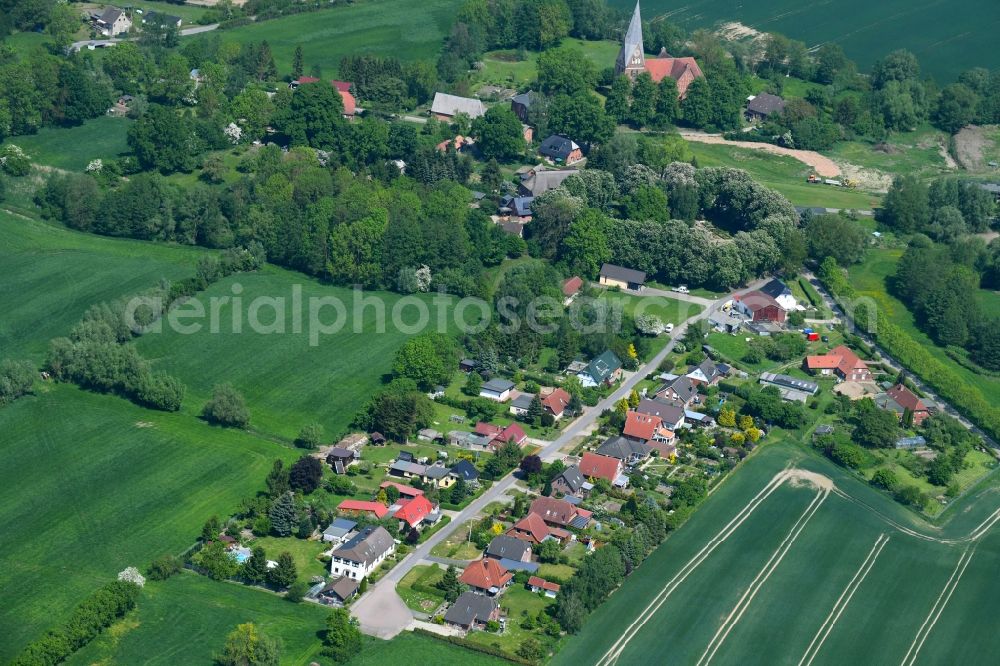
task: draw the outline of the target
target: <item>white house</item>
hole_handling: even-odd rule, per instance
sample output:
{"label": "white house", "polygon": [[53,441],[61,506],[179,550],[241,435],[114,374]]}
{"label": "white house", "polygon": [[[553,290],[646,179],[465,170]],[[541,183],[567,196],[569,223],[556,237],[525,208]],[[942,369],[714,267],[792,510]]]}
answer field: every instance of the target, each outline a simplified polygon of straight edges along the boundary
{"label": "white house", "polygon": [[116,37],[121,34],[129,32],[132,26],[132,22],[129,16],[121,9],[113,7],[108,7],[104,11],[97,19],[96,24],[101,33],[106,36],[112,37]]}
{"label": "white house", "polygon": [[776,278],[771,280],[759,290],[775,300],[781,308],[788,312],[804,309],[797,302],[791,290],[785,283]]}
{"label": "white house", "polygon": [[510,397],[510,393],[514,388],[515,384],[511,381],[499,378],[493,378],[486,382],[482,385],[479,393],[480,397],[484,397],[499,402],[506,402]]}
{"label": "white house", "polygon": [[380,526],[369,526],[362,530],[346,543],[333,551],[331,562],[331,574],[335,576],[342,576],[355,580],[362,580],[367,576],[390,555],[394,552],[396,544],[389,532]]}

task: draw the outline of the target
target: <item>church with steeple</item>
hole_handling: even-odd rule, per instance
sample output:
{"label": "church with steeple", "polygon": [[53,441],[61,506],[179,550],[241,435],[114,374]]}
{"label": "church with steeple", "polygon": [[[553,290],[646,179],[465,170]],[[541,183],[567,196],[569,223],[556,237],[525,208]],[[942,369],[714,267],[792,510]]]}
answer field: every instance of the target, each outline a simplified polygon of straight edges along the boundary
{"label": "church with steeple", "polygon": [[643,72],[648,72],[655,83],[659,83],[663,78],[668,76],[674,79],[677,84],[679,98],[684,99],[691,82],[704,75],[694,58],[690,57],[671,58],[664,48],[657,58],[647,58],[644,53],[640,7],[637,2],[627,31],[616,61],[615,69],[616,75],[625,75],[634,80]]}

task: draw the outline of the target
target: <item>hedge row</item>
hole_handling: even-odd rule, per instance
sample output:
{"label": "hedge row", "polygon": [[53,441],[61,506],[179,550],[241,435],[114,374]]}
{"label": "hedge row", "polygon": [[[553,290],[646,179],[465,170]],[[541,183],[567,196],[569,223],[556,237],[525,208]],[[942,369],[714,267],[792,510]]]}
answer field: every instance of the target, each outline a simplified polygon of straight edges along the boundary
{"label": "hedge row", "polygon": [[[859,322],[875,322],[874,330],[869,331],[878,343],[902,365],[918,376],[946,400],[995,439],[1000,439],[1000,411],[986,400],[979,390],[970,386],[949,366],[942,362],[929,350],[915,341],[900,327],[891,322],[882,310],[875,311],[873,319],[867,304],[859,304],[851,315],[860,328]],[[823,261],[819,274],[820,279],[837,301],[842,305],[858,298],[858,293],[848,281],[844,272],[830,257]]]}
{"label": "hedge row", "polygon": [[15,666],[49,666],[60,663],[92,640],[105,629],[135,607],[140,589],[135,583],[115,580],[98,589],[76,607],[64,624],[47,632],[44,636],[30,643],[12,663]]}

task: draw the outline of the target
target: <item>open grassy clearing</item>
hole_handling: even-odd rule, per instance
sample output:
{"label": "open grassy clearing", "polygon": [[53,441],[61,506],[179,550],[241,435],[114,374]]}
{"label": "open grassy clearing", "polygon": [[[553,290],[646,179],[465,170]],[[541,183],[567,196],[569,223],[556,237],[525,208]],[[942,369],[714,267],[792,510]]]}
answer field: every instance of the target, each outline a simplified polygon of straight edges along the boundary
{"label": "open grassy clearing", "polygon": [[[189,388],[183,411],[197,415],[216,383],[230,382],[246,396],[251,415],[251,428],[293,439],[304,424],[317,421],[325,427],[328,439],[345,430],[355,415],[381,383],[383,374],[389,373],[395,352],[408,335],[396,328],[390,315],[401,296],[377,291],[363,296],[385,304],[384,332],[378,332],[376,306],[368,306],[355,317],[353,290],[326,286],[299,274],[269,266],[258,273],[236,275],[214,284],[199,297],[208,315],[213,299],[231,298],[241,287],[239,314],[243,322],[239,331],[232,325],[234,305],[231,300],[220,305],[218,332],[213,333],[207,318],[198,333],[182,334],[165,325],[162,333],[148,333],[138,340],[138,348],[155,366],[181,378]],[[335,334],[317,334],[318,345],[310,345],[309,326],[310,298],[337,298],[345,305],[345,325]],[[284,333],[268,334],[255,332],[250,325],[251,302],[258,297],[284,299]],[[296,332],[292,290],[301,289],[302,317],[301,332]],[[324,307],[320,314],[321,321],[331,325],[338,317],[335,307]],[[265,325],[275,322],[274,308],[263,306],[258,320]],[[409,325],[416,321],[415,307],[405,307],[400,320]],[[436,310],[431,308],[432,323],[436,321]]]}
{"label": "open grassy clearing", "polygon": [[620,304],[624,313],[633,317],[636,313],[658,316],[664,323],[671,323],[676,324],[700,313],[703,308],[697,304],[663,296],[647,295],[639,296],[620,292],[604,291],[600,295],[601,299]]}
{"label": "open grassy clearing", "polygon": [[111,239],[78,232],[0,211],[0,263],[4,268],[5,279],[0,287],[0,358],[26,358],[42,362],[51,338],[66,335],[90,305],[143,291],[156,285],[161,278],[176,280],[194,274],[197,258],[204,255],[205,250],[130,240]]}
{"label": "open grassy clearing", "polygon": [[696,158],[699,167],[728,167],[746,170],[758,182],[783,194],[795,205],[868,210],[878,205],[880,196],[855,190],[807,183],[806,178],[813,171],[809,166],[792,158],[751,149],[725,145],[688,142],[689,148]]}
{"label": "open grassy clearing", "polygon": [[256,493],[275,458],[294,459],[294,451],[243,432],[214,428],[183,415],[141,409],[117,397],[96,395],[65,385],[44,385],[40,396],[24,398],[0,410],[0,453],[6,462],[0,470],[0,519],[6,527],[0,546],[0,585],[5,591],[0,617],[0,660],[7,661],[24,644],[64,617],[75,603],[127,566],[145,567],[156,555],[181,552],[194,542],[205,520],[213,514],[228,515],[241,498]]}
{"label": "open grassy clearing", "polygon": [[271,593],[237,584],[213,581],[204,577],[185,572],[166,581],[148,583],[138,601],[137,610],[69,659],[66,663],[80,665],[100,663],[133,664],[207,664],[222,650],[227,634],[240,623],[253,622],[267,635],[279,641],[281,664],[307,664],[320,657],[321,646],[319,632],[323,629],[327,610],[321,606],[310,603],[293,604]]}
{"label": "open grassy clearing", "polygon": [[[887,0],[877,3],[854,0],[838,3],[803,3],[792,0],[769,0],[757,3],[734,3],[727,0],[702,0],[681,5],[667,0],[649,0],[642,5],[644,17],[647,21],[664,14],[672,21],[689,30],[712,27],[722,22],[738,21],[759,30],[780,33],[805,42],[810,47],[832,41],[841,45],[849,57],[857,61],[862,70],[867,70],[873,62],[895,49],[906,48],[917,55],[925,72],[943,81],[955,79],[961,71],[978,66],[993,69],[1000,65],[1000,55],[995,48],[996,27],[1000,22],[1000,6],[988,0],[963,0],[958,3],[912,3],[905,0]],[[635,6],[633,0],[611,0],[610,5],[629,11]]]}
{"label": "open grassy clearing", "polygon": [[[619,664],[660,663],[694,663],[709,653],[719,663],[733,663],[752,653],[760,663],[798,663],[832,611],[843,609],[818,649],[814,643],[815,663],[897,663],[902,660],[968,544],[941,543],[935,539],[964,537],[999,507],[995,477],[978,491],[949,507],[935,525],[927,522],[797,444],[766,444],[728,479],[679,532],[671,536],[611,598],[589,618],[580,635],[571,639],[553,663],[597,663],[624,636]],[[979,583],[989,587],[995,578],[983,565],[991,560],[984,559],[978,569],[968,568],[958,588],[976,598],[974,603],[948,605],[925,645],[926,656],[954,644],[940,637],[959,630],[967,621],[997,612],[996,597],[978,594]],[[701,561],[697,555],[785,466],[791,465],[827,476],[845,496],[833,492],[825,497],[809,484],[781,484],[733,532]],[[1000,647],[995,631],[961,634],[978,654],[990,654]],[[861,581],[849,603],[837,602],[857,573]],[[646,623],[633,632],[626,629],[638,618]],[[781,640],[773,640],[775,626],[782,627]],[[905,529],[931,538],[918,538]],[[672,578],[678,584],[664,588]]]}
{"label": "open grassy clearing", "polygon": [[911,174],[923,178],[928,178],[955,173],[955,169],[949,168],[942,153],[941,146],[947,145],[948,135],[928,125],[923,125],[913,132],[892,134],[881,144],[865,141],[850,141],[838,143],[826,154],[838,162],[845,162],[867,169],[873,169],[883,173],[885,179],[890,182],[893,174]]}
{"label": "open grassy clearing", "polygon": [[444,595],[434,587],[443,577],[445,571],[433,563],[432,565],[417,565],[408,572],[396,586],[396,591],[411,610],[431,614],[444,600]]}
{"label": "open grassy clearing", "polygon": [[[897,264],[902,253],[901,249],[870,249],[863,263],[852,266],[849,270],[849,279],[860,295],[872,298],[894,323],[901,327],[916,341],[929,349],[943,363],[947,364],[971,385],[979,389],[987,399],[995,404],[1000,403],[1000,379],[978,374],[960,365],[949,357],[925,334],[917,328],[913,315],[904,304],[886,291],[886,279],[895,273]],[[1000,300],[997,294],[983,291],[983,298]]]}
{"label": "open grassy clearing", "polygon": [[366,0],[314,12],[304,13],[185,39],[210,39],[217,33],[224,42],[242,44],[266,40],[270,45],[280,73],[289,73],[295,46],[302,45],[307,73],[318,65],[324,77],[335,77],[341,59],[347,55],[369,54],[395,57],[405,61],[434,60],[454,18],[454,13],[461,4],[460,0],[424,0],[417,11],[410,0]]}
{"label": "open grassy clearing", "polygon": [[[528,51],[523,59],[518,59],[518,52],[514,50],[487,52],[482,59],[485,67],[473,73],[473,82],[487,83],[522,89],[537,78],[537,52]],[[589,41],[572,38],[562,40],[563,46],[579,49],[595,66],[598,71],[613,65],[621,44],[611,41]]]}
{"label": "open grassy clearing", "polygon": [[113,160],[129,152],[127,141],[127,131],[133,120],[103,116],[85,122],[75,127],[46,127],[39,130],[36,134],[8,137],[4,143],[17,145],[23,149],[34,163],[65,170],[82,171],[93,159]]}

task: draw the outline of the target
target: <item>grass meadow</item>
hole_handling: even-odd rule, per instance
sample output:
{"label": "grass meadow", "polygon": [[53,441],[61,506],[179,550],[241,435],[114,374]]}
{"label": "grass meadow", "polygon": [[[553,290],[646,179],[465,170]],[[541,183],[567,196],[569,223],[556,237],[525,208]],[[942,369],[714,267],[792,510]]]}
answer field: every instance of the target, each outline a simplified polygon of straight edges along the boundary
{"label": "grass meadow", "polygon": [[0,263],[4,268],[5,278],[0,286],[0,358],[27,358],[40,363],[44,358],[50,339],[66,334],[91,304],[138,292],[153,286],[162,278],[174,280],[193,275],[197,258],[206,252],[199,249],[130,240],[104,238],[0,211]]}
{"label": "grass meadow", "polygon": [[[949,357],[927,335],[917,328],[913,314],[906,307],[903,303],[887,292],[886,279],[895,273],[897,264],[903,251],[899,249],[870,249],[863,263],[854,265],[849,270],[849,279],[860,295],[872,298],[894,323],[901,327],[913,339],[930,350],[942,363],[946,363],[971,386],[977,387],[987,399],[994,404],[1000,404],[1000,379],[976,373],[962,366]],[[1000,299],[995,293],[980,290],[979,298],[994,308]]]}
{"label": "grass meadow", "polygon": [[6,143],[18,145],[27,153],[32,162],[58,169],[81,172],[93,159],[112,160],[128,153],[127,136],[128,129],[133,121],[125,118],[102,116],[85,122],[78,126],[66,128],[56,127],[46,127],[31,135],[22,135],[8,138]]}
{"label": "grass meadow", "polygon": [[688,142],[688,147],[696,158],[699,167],[728,167],[746,170],[756,181],[781,193],[797,206],[811,206],[865,210],[871,209],[879,204],[880,196],[865,192],[829,186],[809,184],[805,180],[812,170],[809,166],[790,157],[775,155],[752,149],[725,145]]}
{"label": "grass meadow", "polygon": [[[219,333],[212,333],[207,322],[197,334],[181,334],[164,325],[162,333],[147,333],[136,342],[140,351],[155,367],[180,377],[188,389],[183,412],[197,415],[216,383],[229,382],[245,395],[251,415],[251,428],[289,439],[295,437],[302,426],[313,421],[323,425],[329,438],[343,431],[390,371],[395,352],[408,335],[393,326],[387,315],[384,332],[378,332],[374,307],[364,309],[360,318],[355,317],[352,290],[328,286],[296,273],[270,266],[257,273],[234,275],[211,286],[199,298],[208,314],[212,298],[233,297],[234,287],[242,287],[242,333],[232,327],[233,307],[231,302],[220,307]],[[309,299],[313,297],[337,297],[346,305],[346,324],[337,334],[318,336],[318,345],[311,346],[309,336]],[[255,333],[249,325],[249,305],[257,297],[286,298],[284,335]],[[303,332],[295,333],[292,300],[293,285],[302,287]],[[378,297],[390,314],[401,296],[382,292],[365,293],[365,298]],[[266,307],[261,310],[259,320],[267,324],[275,320],[273,309]],[[322,312],[322,321],[331,322],[337,317],[331,307]],[[414,322],[414,309],[404,311],[404,322]],[[432,324],[437,320],[432,309]]]}
{"label": "grass meadow", "polygon": [[[751,653],[755,663],[796,663],[812,654],[816,664],[857,663],[899,663],[924,632],[920,629],[936,603],[972,542],[944,543],[945,539],[962,539],[998,508],[996,479],[984,481],[979,490],[948,508],[934,524],[926,521],[799,445],[766,443],[744,463],[744,469],[727,479],[681,529],[671,536],[586,623],[555,658],[553,664],[596,663],[616,645],[622,648],[617,664],[741,662]],[[1000,637],[983,623],[996,612],[1000,584],[989,568],[996,565],[998,540],[995,528],[982,540],[954,592],[968,601],[953,600],[941,613],[921,648],[921,662],[953,661],[952,648],[961,641],[964,654],[991,654],[1000,648]],[[837,489],[825,496],[806,483],[783,483],[738,522],[731,536],[705,554],[704,548],[788,463],[830,478]],[[962,630],[969,625],[983,628],[978,632]]]}
{"label": "grass meadow", "polygon": [[[67,664],[79,666],[98,663],[143,664],[209,664],[222,649],[226,636],[237,624],[254,621],[266,635],[279,640],[281,665],[302,666],[313,662],[330,663],[321,656],[321,640],[327,609],[312,603],[290,603],[270,593],[236,584],[217,582],[190,573],[183,573],[164,582],[148,583],[139,601],[137,610],[68,660]],[[389,641],[367,638],[362,649],[347,666],[364,666],[408,663],[447,666],[492,666],[506,662],[431,638],[406,632]]]}
{"label": "grass meadow", "polygon": [[[924,72],[943,82],[952,80],[962,71],[978,66],[994,69],[1000,65],[1000,54],[995,47],[996,30],[1000,20],[1000,5],[990,0],[963,0],[957,3],[930,2],[915,3],[904,0],[885,0],[875,3],[852,0],[845,2],[802,3],[791,0],[770,0],[754,3],[725,0],[700,0],[680,4],[666,0],[648,0],[642,4],[644,18],[648,21],[661,14],[689,31],[699,28],[709,28],[723,22],[737,21],[761,31],[780,33],[802,41],[811,47],[827,42],[836,42],[866,71],[875,61],[895,49],[905,48],[918,55]],[[630,12],[635,4],[632,0],[611,0],[610,5]]]}
{"label": "grass meadow", "polygon": [[340,61],[344,56],[368,54],[396,57],[404,61],[435,60],[462,0],[424,0],[417,5],[410,0],[366,0],[361,2],[291,16],[186,39],[203,39],[218,35],[226,42],[241,43],[268,41],[280,72],[287,73],[291,68],[292,57],[296,46],[302,45],[307,73],[318,65],[324,77],[334,77],[337,73]]}
{"label": "grass meadow", "polygon": [[153,558],[165,553],[180,553],[195,541],[205,520],[213,514],[228,515],[242,498],[258,491],[275,457],[291,460],[297,455],[290,449],[239,431],[215,428],[187,416],[143,409],[119,398],[88,393],[68,385],[41,384],[38,397],[26,397],[0,410],[0,451],[5,463],[0,469],[0,520],[5,526],[0,545],[0,587],[5,591],[0,613],[0,661],[6,662],[26,643],[66,616],[77,602],[128,565],[143,569]]}

